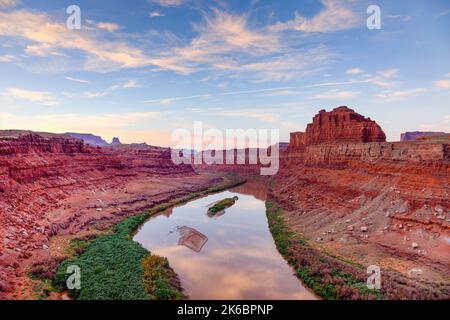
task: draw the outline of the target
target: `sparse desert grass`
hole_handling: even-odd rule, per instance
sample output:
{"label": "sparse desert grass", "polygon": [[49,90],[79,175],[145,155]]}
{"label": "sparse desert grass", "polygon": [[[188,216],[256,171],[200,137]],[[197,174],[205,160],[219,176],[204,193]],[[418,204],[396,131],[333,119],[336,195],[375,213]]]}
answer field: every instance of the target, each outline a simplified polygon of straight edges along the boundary
{"label": "sparse desert grass", "polygon": [[144,286],[149,295],[150,300],[180,300],[185,298],[185,296],[181,291],[175,288],[182,288],[175,273],[170,267],[168,260],[165,258],[153,255],[143,258],[144,278]]}
{"label": "sparse desert grass", "polygon": [[59,266],[64,259],[65,258],[51,258],[53,259],[48,259],[35,264],[31,266],[29,273],[32,278],[34,279],[49,280],[53,279]]}
{"label": "sparse desert grass", "polygon": [[[319,252],[309,247],[306,240],[299,237],[286,225],[282,216],[282,210],[273,201],[266,201],[266,210],[270,229],[274,238],[275,243],[279,251],[282,255],[294,268],[298,277],[321,298],[334,300],[339,299],[355,299],[360,298],[362,293],[367,298],[375,299],[380,297],[379,292],[372,290],[374,292],[360,292],[359,288],[365,284],[365,280],[355,278],[350,274],[343,272],[339,272],[331,267],[325,257],[321,257]],[[304,249],[299,252],[299,248]]]}
{"label": "sparse desert grass", "polygon": [[364,267],[356,263],[343,260],[311,247],[306,240],[299,237],[286,225],[282,216],[283,210],[273,201],[266,201],[266,211],[270,228],[278,250],[295,270],[298,277],[319,296],[325,299],[339,300],[348,299],[354,300],[359,299],[390,299],[394,300],[405,299],[418,299],[425,300],[448,299],[450,294],[447,286],[409,279],[394,271],[386,271],[382,273],[382,285],[381,290],[371,290],[367,288],[366,281],[368,276]]}

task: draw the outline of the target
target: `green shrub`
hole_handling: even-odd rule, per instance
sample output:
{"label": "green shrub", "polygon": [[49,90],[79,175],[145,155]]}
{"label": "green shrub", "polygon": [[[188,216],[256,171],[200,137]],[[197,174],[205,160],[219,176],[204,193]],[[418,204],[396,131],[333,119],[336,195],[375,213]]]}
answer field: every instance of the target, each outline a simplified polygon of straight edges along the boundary
{"label": "green shrub", "polygon": [[145,290],[143,282],[143,269],[141,264],[141,260],[150,253],[136,242],[126,238],[120,234],[114,234],[100,237],[87,247],[85,252],[76,258],[64,261],[58,268],[55,279],[55,285],[61,290],[66,289],[66,280],[70,275],[66,273],[67,267],[71,265],[76,265],[80,267],[81,273],[81,290],[70,290],[71,295],[76,299],[85,300],[147,300],[148,296]]}
{"label": "green shrub", "polygon": [[208,209],[208,214],[209,216],[213,216],[229,207],[233,206],[238,199],[237,195],[236,197],[235,195],[234,197],[221,200],[217,202],[212,206]]}
{"label": "green shrub", "polygon": [[144,258],[142,263],[144,270],[144,286],[151,300],[176,300],[183,299],[184,297],[183,293],[171,285],[171,281],[177,281],[176,275],[170,267],[167,259],[155,255],[151,255]]}
{"label": "green shrub", "polygon": [[133,216],[124,220],[118,224],[115,228],[115,232],[121,235],[130,237],[149,217],[149,213],[146,213],[134,216]]}

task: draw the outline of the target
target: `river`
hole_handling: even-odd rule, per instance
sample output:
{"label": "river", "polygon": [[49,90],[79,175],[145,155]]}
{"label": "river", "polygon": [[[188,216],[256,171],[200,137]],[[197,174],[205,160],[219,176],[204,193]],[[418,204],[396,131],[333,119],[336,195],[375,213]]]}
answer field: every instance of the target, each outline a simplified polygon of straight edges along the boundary
{"label": "river", "polygon": [[[197,199],[154,216],[147,221],[135,235],[134,240],[156,255],[167,257],[171,266],[179,276],[185,292],[190,299],[223,299],[227,300],[240,299],[315,299],[314,295],[296,277],[293,270],[278,252],[269,229],[265,211],[265,202],[252,195],[239,192],[239,188]],[[220,216],[208,217],[207,212],[209,206],[218,201],[232,196],[238,196],[237,202]]]}

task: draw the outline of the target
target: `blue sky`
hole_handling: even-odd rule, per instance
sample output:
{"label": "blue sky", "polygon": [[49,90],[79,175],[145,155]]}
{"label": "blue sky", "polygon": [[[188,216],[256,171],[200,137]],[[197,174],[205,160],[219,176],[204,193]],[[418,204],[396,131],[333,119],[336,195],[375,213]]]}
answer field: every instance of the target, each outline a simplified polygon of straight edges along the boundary
{"label": "blue sky", "polygon": [[[401,132],[415,130],[450,131],[450,4],[449,0],[417,1],[312,0],[254,1],[197,0],[63,1],[0,0],[0,129],[25,129],[56,132],[90,132],[111,139],[116,135],[126,142],[146,142],[157,145],[170,145],[170,134],[176,128],[190,128],[195,120],[202,120],[206,128],[280,128],[281,140],[288,141],[290,131],[302,131],[317,111],[347,105],[364,115],[376,120],[386,132],[389,140],[398,140]],[[81,30],[69,30],[66,26],[66,8],[74,3],[81,8]],[[381,30],[369,30],[366,26],[367,8],[371,3],[381,7]]]}

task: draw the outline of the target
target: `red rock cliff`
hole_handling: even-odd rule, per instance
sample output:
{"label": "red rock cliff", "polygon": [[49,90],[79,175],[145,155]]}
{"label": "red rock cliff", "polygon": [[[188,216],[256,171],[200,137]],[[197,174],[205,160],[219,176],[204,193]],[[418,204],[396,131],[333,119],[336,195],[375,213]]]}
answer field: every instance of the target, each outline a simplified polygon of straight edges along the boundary
{"label": "red rock cliff", "polygon": [[0,138],[0,193],[13,193],[29,184],[36,186],[42,182],[46,187],[55,187],[68,184],[81,183],[87,179],[94,177],[110,178],[118,176],[143,174],[148,175],[172,175],[195,174],[191,165],[176,165],[172,163],[169,149],[152,147],[140,148],[123,148],[119,149],[95,147],[85,144],[82,140],[59,137],[48,138],[35,134],[27,134],[16,137]]}
{"label": "red rock cliff", "polygon": [[92,147],[83,143],[83,141],[78,139],[56,138],[58,137],[49,138],[45,138],[37,134],[29,134],[21,135],[17,138],[12,137],[0,138],[0,156],[4,156],[21,154],[40,153],[59,153],[63,154],[76,153],[83,153],[101,152],[101,149]]}
{"label": "red rock cliff", "polygon": [[291,133],[290,134],[290,139],[289,148],[298,148],[302,149],[306,147],[306,136],[304,132],[293,132]]}
{"label": "red rock cliff", "polygon": [[313,118],[313,122],[307,126],[304,140],[306,145],[312,145],[325,143],[344,142],[385,142],[386,138],[385,134],[377,123],[369,118],[366,118],[347,107],[343,106],[335,109],[330,112],[322,110]]}

